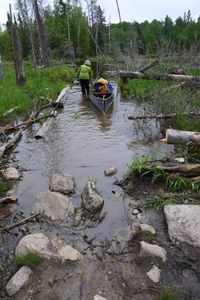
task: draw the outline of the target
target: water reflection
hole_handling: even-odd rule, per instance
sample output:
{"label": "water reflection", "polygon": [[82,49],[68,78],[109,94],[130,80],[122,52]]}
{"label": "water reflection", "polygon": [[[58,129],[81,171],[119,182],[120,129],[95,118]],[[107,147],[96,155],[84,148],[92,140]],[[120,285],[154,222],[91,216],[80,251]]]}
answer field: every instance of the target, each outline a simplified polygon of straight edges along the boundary
{"label": "water reflection", "polygon": [[83,96],[81,99],[80,104],[80,109],[84,114],[93,113],[95,118],[98,122],[98,128],[99,128],[101,132],[106,132],[110,130],[112,123],[113,108],[113,104],[106,113],[107,114],[104,114],[97,109],[91,102],[89,98],[87,96]]}

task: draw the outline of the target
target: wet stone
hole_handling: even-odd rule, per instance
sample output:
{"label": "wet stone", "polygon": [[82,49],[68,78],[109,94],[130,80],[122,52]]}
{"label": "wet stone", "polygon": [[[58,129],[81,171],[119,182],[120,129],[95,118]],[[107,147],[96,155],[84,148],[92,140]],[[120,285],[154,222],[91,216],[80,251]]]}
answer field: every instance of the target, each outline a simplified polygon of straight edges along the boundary
{"label": "wet stone", "polygon": [[54,191],[55,192],[59,192],[65,194],[67,194],[74,193],[75,187],[75,181],[73,177],[71,175],[67,174],[60,174],[56,173],[52,175],[50,179],[50,190]]}
{"label": "wet stone", "polygon": [[10,167],[6,169],[3,174],[3,177],[8,180],[16,180],[20,178],[20,174],[17,169],[13,167]]}
{"label": "wet stone", "polygon": [[82,193],[82,203],[86,210],[91,211],[89,212],[94,213],[98,211],[103,205],[104,201],[101,195],[97,192],[95,183],[91,181],[89,181],[85,186]]}
{"label": "wet stone", "polygon": [[32,272],[30,268],[26,266],[23,266],[10,280],[7,284],[6,286],[6,290],[9,296],[13,296],[15,294],[27,283]]}

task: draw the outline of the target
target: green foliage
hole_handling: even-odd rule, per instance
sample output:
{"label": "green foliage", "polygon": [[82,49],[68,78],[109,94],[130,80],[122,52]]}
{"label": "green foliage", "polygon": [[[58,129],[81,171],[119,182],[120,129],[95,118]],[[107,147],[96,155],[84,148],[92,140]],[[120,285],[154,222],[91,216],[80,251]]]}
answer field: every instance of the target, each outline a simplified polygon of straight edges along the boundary
{"label": "green foliage", "polygon": [[172,289],[168,288],[169,287],[164,287],[160,292],[157,298],[155,299],[158,300],[177,300],[177,299]]}
{"label": "green foliage", "polygon": [[7,118],[13,118],[17,115],[22,114],[26,114],[32,109],[37,106],[41,96],[47,97],[53,99],[55,99],[63,88],[69,83],[71,82],[74,76],[74,71],[70,68],[66,66],[54,67],[46,69],[34,69],[28,61],[25,65],[26,83],[23,87],[16,86],[16,80],[13,65],[5,65],[4,69],[5,73],[4,80],[0,82],[0,104],[1,102],[0,111],[0,119],[6,119],[3,115],[5,112],[12,108],[17,107],[13,114],[8,115]]}
{"label": "green foliage", "polygon": [[41,257],[35,252],[30,252],[25,255],[21,256],[15,256],[14,258],[14,262],[15,262],[17,266],[25,266],[34,267],[39,264],[40,260],[41,262]]}
{"label": "green foliage", "polygon": [[5,193],[8,189],[7,185],[5,185],[7,184],[1,181],[0,182],[0,196],[6,195],[5,194]]}

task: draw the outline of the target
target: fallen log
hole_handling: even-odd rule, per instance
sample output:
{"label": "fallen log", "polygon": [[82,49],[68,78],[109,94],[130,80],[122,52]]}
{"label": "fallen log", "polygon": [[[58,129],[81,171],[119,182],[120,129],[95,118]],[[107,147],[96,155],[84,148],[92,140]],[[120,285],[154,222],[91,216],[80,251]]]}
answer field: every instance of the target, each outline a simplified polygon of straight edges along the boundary
{"label": "fallen log", "polygon": [[129,79],[140,79],[157,80],[161,80],[180,81],[192,81],[192,80],[196,81],[200,81],[200,76],[181,75],[177,74],[154,74],[138,72],[123,71],[119,71],[119,75],[121,79],[125,82]]}
{"label": "fallen log", "polygon": [[156,60],[155,61],[142,68],[137,71],[139,72],[143,72],[148,69],[152,67],[154,67],[154,66],[159,64],[159,62],[160,61]]}
{"label": "fallen log", "polygon": [[147,163],[145,167],[150,170],[152,170],[155,168],[168,172],[179,173],[183,176],[196,176],[200,174],[200,164],[172,164],[174,163],[165,164]]}
{"label": "fallen log", "polygon": [[[66,100],[68,89],[69,91],[69,87],[65,87],[61,92],[58,97],[56,101],[55,102],[55,106],[54,110],[51,113],[52,116],[56,116],[57,112],[56,109],[62,104],[63,106],[63,102]],[[35,137],[36,139],[40,139],[43,138],[51,125],[52,121],[52,119],[48,119],[42,126],[36,134]]]}
{"label": "fallen log", "polygon": [[19,141],[21,138],[22,134],[22,130],[21,130],[16,134],[15,134],[13,138],[11,140],[0,147],[0,158],[4,155],[7,150],[16,146],[16,145]]}
{"label": "fallen log", "polygon": [[[175,113],[171,113],[167,114],[157,114],[147,115],[131,116],[128,117],[129,120],[133,120],[148,119],[148,118],[151,119],[155,118],[158,119],[164,119],[176,117],[179,114]],[[182,115],[193,116],[199,116],[200,114],[200,110],[198,113],[198,111],[196,112],[188,112],[182,113]]]}
{"label": "fallen log", "polygon": [[190,145],[188,144],[200,145],[200,132],[184,131],[177,130],[173,129],[167,129],[166,131],[166,135],[164,139],[161,139],[161,141],[166,143],[169,144],[175,144]]}

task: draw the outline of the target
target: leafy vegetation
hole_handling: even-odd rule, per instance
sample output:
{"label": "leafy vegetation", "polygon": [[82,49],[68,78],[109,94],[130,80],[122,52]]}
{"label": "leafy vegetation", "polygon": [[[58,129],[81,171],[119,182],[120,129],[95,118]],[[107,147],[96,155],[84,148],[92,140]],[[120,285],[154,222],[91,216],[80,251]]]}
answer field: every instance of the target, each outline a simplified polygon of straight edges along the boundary
{"label": "leafy vegetation", "polygon": [[17,266],[26,266],[33,267],[37,265],[38,265],[41,260],[41,258],[37,253],[33,252],[30,252],[25,255],[21,256],[16,256],[15,255],[14,260]]}
{"label": "leafy vegetation", "polygon": [[173,291],[173,290],[167,287],[166,287],[162,289],[159,294],[157,298],[155,299],[158,300],[175,300],[177,299],[174,292]]}
{"label": "leafy vegetation", "polygon": [[128,173],[126,177],[125,183],[123,187],[129,192],[131,192],[131,188],[133,191],[134,185],[134,180],[137,178],[141,178],[139,179],[146,177],[151,178],[151,183],[159,182],[164,184],[166,188],[173,192],[182,191],[187,191],[191,190],[192,191],[199,192],[200,184],[199,182],[194,182],[193,184],[189,178],[181,176],[180,175],[179,173],[169,173],[165,171],[158,167],[150,165],[150,158],[146,157],[143,158],[134,160],[133,163],[128,166]]}
{"label": "leafy vegetation", "polygon": [[1,181],[0,182],[0,196],[3,196],[8,189],[7,184]]}
{"label": "leafy vegetation", "polygon": [[[55,99],[60,92],[62,88],[71,82],[74,76],[74,72],[72,68],[65,66],[58,66],[46,69],[35,69],[28,61],[25,65],[26,73],[26,84],[22,87],[16,86],[14,69],[12,65],[8,64],[4,66],[4,80],[0,82],[0,87],[1,91],[0,96],[0,119],[11,118],[19,114],[27,114],[31,109],[35,108],[39,104],[41,104],[41,97],[47,97],[53,99]],[[17,108],[13,113],[6,116],[3,115],[7,111],[12,108]]]}

